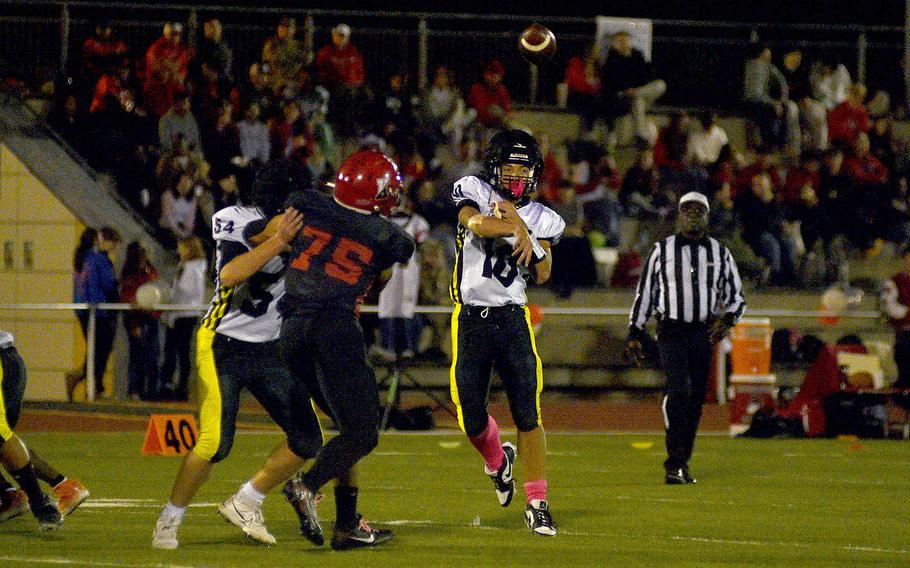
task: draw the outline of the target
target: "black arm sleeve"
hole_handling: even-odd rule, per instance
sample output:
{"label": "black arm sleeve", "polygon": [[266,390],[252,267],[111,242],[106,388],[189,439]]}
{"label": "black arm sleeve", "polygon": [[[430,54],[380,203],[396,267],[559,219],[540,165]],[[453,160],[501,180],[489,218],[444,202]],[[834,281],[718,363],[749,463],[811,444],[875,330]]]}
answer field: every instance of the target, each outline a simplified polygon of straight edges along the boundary
{"label": "black arm sleeve", "polygon": [[243,238],[246,242],[250,242],[251,239],[264,231],[270,219],[257,219],[259,220],[252,221],[245,226],[243,232]]}
{"label": "black arm sleeve", "polygon": [[223,267],[236,257],[249,251],[247,247],[241,243],[236,241],[221,240],[217,242],[218,260],[216,269],[219,274]]}

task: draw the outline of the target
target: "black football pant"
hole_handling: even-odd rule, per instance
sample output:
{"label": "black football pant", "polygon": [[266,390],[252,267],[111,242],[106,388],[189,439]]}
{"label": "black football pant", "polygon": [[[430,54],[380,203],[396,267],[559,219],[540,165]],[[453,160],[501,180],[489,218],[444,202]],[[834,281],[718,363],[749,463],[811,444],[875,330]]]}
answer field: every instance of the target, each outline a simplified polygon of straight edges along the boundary
{"label": "black football pant", "polygon": [[304,476],[304,484],[312,491],[317,491],[330,480],[345,475],[351,467],[373,450],[378,443],[379,409],[379,394],[374,372],[367,362],[362,330],[355,315],[349,311],[333,311],[303,312],[285,317],[282,324],[280,344],[282,353],[289,368],[296,378],[301,381],[318,406],[334,420],[340,434],[330,440],[319,452],[312,467]]}
{"label": "black football pant", "polygon": [[663,321],[658,324],[658,342],[660,358],[666,377],[666,388],[662,406],[666,431],[666,448],[668,457],[664,464],[667,470],[686,468],[691,457],[705,397],[712,356],[712,349],[707,324],[697,323],[692,324]]}
{"label": "black football pant", "polygon": [[519,431],[529,432],[541,425],[540,406],[540,395],[543,385],[542,367],[537,352],[528,309],[523,306],[511,305],[487,308],[457,304],[452,316],[453,366],[450,388],[452,399],[456,406],[461,429],[470,437],[475,437],[486,429],[489,417],[487,411],[492,371],[495,367],[506,391],[513,419]]}

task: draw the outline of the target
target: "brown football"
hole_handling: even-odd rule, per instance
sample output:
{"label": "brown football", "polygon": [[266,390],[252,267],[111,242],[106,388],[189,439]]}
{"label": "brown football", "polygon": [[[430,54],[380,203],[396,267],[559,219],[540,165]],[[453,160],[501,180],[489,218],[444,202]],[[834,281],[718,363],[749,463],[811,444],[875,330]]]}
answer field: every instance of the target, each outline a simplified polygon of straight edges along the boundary
{"label": "brown football", "polygon": [[557,47],[555,35],[545,26],[535,23],[526,28],[519,37],[518,44],[519,51],[523,58],[529,62],[536,65],[542,65],[551,59],[556,52]]}

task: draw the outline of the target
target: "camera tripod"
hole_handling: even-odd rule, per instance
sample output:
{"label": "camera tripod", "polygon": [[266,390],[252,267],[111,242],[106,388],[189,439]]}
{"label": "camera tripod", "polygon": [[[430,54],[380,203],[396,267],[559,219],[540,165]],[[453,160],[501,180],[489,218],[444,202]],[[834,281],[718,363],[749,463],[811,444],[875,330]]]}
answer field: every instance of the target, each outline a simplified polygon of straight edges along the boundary
{"label": "camera tripod", "polygon": [[387,366],[387,374],[379,383],[380,388],[387,384],[388,388],[386,398],[386,403],[380,425],[380,430],[386,430],[389,426],[389,422],[393,408],[398,409],[400,404],[400,395],[399,388],[402,378],[435,402],[437,408],[442,409],[457,419],[457,414],[451,410],[446,400],[440,398],[428,387],[421,385],[413,375],[407,371],[408,360],[397,353],[393,363]]}

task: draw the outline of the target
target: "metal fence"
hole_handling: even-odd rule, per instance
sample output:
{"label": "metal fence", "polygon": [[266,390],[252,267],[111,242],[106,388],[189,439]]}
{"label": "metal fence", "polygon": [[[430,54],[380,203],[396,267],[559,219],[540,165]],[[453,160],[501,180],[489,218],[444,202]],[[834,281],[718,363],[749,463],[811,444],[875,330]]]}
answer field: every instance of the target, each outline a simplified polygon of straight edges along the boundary
{"label": "metal fence", "polygon": [[[0,312],[88,311],[89,315],[86,332],[86,399],[94,402],[96,389],[94,362],[96,326],[96,314],[98,310],[117,311],[127,311],[140,309],[133,305],[124,303],[105,303],[99,304],[77,303],[38,303],[4,304],[0,303]],[[873,322],[880,320],[881,315],[878,311],[853,309],[831,314],[820,310],[791,310],[765,309],[749,311],[749,317],[761,317],[791,320],[809,320],[822,317],[835,317],[850,320]],[[629,310],[627,307],[613,308],[568,307],[545,307],[541,309],[547,317],[591,317],[606,320],[628,319]],[[197,311],[201,314],[208,311],[209,305],[159,304],[145,308],[160,312],[175,311]],[[453,306],[418,306],[414,313],[423,314],[451,314]],[[378,305],[361,306],[361,313],[378,313]]]}
{"label": "metal fence", "polygon": [[[225,39],[234,50],[236,75],[242,76],[249,65],[259,59],[261,48],[282,15],[296,16],[301,37],[317,49],[329,41],[331,28],[342,20],[354,29],[352,41],[363,52],[368,78],[375,88],[384,86],[387,75],[404,68],[418,88],[425,85],[434,66],[444,64],[454,71],[457,84],[464,90],[481,77],[482,62],[498,57],[508,70],[504,81],[516,102],[549,105],[556,103],[556,85],[562,81],[569,57],[582,54],[595,37],[595,17],[541,17],[439,13],[291,9],[264,7],[193,6],[174,4],[120,4],[107,2],[44,0],[21,2],[0,0],[0,69],[7,68],[14,75],[30,79],[44,78],[78,61],[82,42],[91,35],[96,22],[107,19],[138,57],[158,37],[165,21],[186,21],[192,38],[206,17],[218,17],[223,23]],[[751,43],[758,38],[776,50],[800,46],[809,62],[822,55],[833,56],[848,67],[855,78],[894,93],[905,89],[900,62],[904,48],[902,27],[892,26],[786,24],[653,20],[653,63],[670,88],[661,102],[672,106],[732,108],[741,97],[742,66]],[[518,32],[533,20],[547,24],[558,37],[559,50],[554,60],[538,70],[520,59],[515,45]]]}

